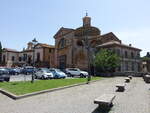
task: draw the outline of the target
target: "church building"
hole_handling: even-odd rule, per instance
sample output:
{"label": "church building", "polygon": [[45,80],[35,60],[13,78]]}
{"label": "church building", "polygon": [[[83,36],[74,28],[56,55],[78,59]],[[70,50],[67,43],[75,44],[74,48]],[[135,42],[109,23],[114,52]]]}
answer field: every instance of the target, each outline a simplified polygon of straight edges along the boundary
{"label": "church building", "polygon": [[132,44],[127,45],[122,43],[122,42],[114,33],[110,32],[105,34],[101,34],[101,30],[91,25],[91,17],[89,17],[86,13],[86,15],[83,19],[83,25],[77,29],[65,28],[64,27],[60,28],[58,32],[54,35],[55,43],[55,64],[57,68],[61,68],[62,69],[74,67],[79,68],[83,70],[87,70],[89,69],[89,65],[93,60],[93,56],[94,58],[95,51],[99,50],[102,48],[108,49],[112,50],[121,57],[121,63],[120,67],[116,69],[116,71],[121,72],[131,71],[138,72],[140,71],[140,62],[141,64],[140,57],[140,53],[141,49],[136,48],[131,45]]}

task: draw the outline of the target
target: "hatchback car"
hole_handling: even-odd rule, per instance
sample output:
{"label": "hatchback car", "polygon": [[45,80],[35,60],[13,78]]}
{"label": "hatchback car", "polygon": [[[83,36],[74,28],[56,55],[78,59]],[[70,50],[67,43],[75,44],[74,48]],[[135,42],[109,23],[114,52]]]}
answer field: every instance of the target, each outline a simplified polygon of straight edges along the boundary
{"label": "hatchback car", "polygon": [[66,78],[68,76],[66,74],[59,69],[51,68],[52,69],[48,69],[53,73],[53,78],[59,79],[60,78]]}
{"label": "hatchback car", "polygon": [[43,70],[38,70],[35,74],[35,78],[38,79],[49,79],[53,78],[53,73],[51,72],[47,69],[41,69]]}

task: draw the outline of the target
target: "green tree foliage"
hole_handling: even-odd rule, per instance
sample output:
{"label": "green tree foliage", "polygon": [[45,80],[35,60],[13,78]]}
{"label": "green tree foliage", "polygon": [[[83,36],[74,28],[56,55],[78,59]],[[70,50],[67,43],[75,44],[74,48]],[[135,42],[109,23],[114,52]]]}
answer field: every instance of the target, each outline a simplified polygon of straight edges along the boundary
{"label": "green tree foliage", "polygon": [[150,61],[150,52],[147,52],[146,56],[140,58],[144,61]]}
{"label": "green tree foliage", "polygon": [[145,57],[140,58],[144,61],[150,61],[150,57],[145,56]]}
{"label": "green tree foliage", "polygon": [[120,64],[120,57],[116,54],[113,52],[109,50],[103,49],[101,49],[96,55],[95,59],[94,60],[94,64],[96,68],[97,71],[100,72],[114,72],[116,67],[118,67]]}

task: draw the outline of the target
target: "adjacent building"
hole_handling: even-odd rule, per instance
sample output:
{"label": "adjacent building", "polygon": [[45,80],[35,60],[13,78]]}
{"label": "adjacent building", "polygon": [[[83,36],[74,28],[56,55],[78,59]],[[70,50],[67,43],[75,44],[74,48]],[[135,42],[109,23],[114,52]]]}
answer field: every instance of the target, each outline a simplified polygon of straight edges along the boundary
{"label": "adjacent building", "polygon": [[53,57],[54,59],[54,53],[53,55],[55,48],[55,47],[51,45],[40,43],[38,43],[34,46],[32,42],[30,42],[26,45],[28,45],[26,49],[21,50],[23,51],[19,51],[12,49],[5,48],[3,49],[2,58],[3,65],[4,65],[8,67],[17,66],[26,66],[30,65],[38,67],[50,67],[54,66],[54,62]]}

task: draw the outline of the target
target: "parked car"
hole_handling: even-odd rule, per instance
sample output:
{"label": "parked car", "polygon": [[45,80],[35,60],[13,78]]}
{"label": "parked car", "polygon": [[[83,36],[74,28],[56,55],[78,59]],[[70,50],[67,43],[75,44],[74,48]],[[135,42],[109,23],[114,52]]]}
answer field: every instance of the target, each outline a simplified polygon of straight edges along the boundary
{"label": "parked car", "polygon": [[53,73],[53,78],[57,78],[55,79],[62,78],[66,78],[68,76],[66,74],[59,69],[52,68],[48,69]]}
{"label": "parked car", "polygon": [[36,79],[49,79],[53,78],[53,73],[49,71],[51,70],[48,69],[40,69],[34,74]]}
{"label": "parked car", "polygon": [[74,77],[74,76],[87,77],[88,76],[88,72],[84,71],[79,70],[81,69],[75,68],[68,68],[67,67],[66,72],[68,75],[69,76]]}
{"label": "parked car", "polygon": [[16,75],[17,74],[18,76],[19,72],[17,68],[6,68],[8,71],[10,75]]}
{"label": "parked car", "polygon": [[34,73],[35,72],[35,68],[30,66],[26,67],[22,69],[22,73],[27,75],[30,74]]}
{"label": "parked car", "polygon": [[6,81],[9,82],[10,78],[10,76],[7,70],[5,69],[0,69],[0,82]]}

